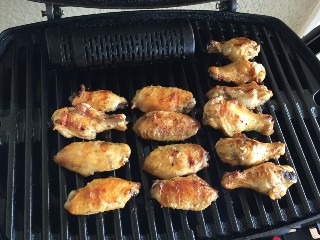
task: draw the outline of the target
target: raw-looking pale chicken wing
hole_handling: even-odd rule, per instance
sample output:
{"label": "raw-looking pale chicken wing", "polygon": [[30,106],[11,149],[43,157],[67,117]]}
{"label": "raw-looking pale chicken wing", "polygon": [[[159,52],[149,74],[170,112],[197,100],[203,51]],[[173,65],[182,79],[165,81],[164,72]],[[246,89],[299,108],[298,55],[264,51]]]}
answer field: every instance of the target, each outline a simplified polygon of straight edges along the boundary
{"label": "raw-looking pale chicken wing", "polygon": [[209,154],[199,145],[186,143],[188,144],[175,144],[164,146],[160,146],[150,153],[147,157],[144,162],[143,170],[159,178],[164,179],[169,179],[173,178],[177,176],[182,176],[197,172],[202,169],[208,166]]}
{"label": "raw-looking pale chicken wing", "polygon": [[206,96],[210,99],[211,99],[218,96],[222,96],[226,99],[230,99],[234,98],[236,99],[246,107],[249,109],[254,109],[261,106],[270,99],[273,95],[272,91],[267,89],[267,87],[263,85],[259,85],[255,82],[251,82],[251,83],[244,84],[236,87],[222,86],[218,85],[213,88],[206,93]]}
{"label": "raw-looking pale chicken wing", "polygon": [[228,65],[219,67],[213,66],[209,68],[209,72],[212,77],[216,80],[218,81],[229,82],[239,85],[245,84],[245,83],[254,81],[258,83],[261,83],[265,78],[266,73],[265,69],[262,64],[245,60],[239,60],[239,61],[229,64]]}
{"label": "raw-looking pale chicken wing", "polygon": [[199,177],[194,174],[192,174],[186,177],[176,177],[170,180],[156,180],[153,185],[151,189],[151,196],[157,200],[161,205],[163,207],[186,210],[197,211],[201,211],[208,207],[210,204],[218,198],[218,191],[214,189],[205,181]]}
{"label": "raw-looking pale chicken wing", "polygon": [[184,140],[191,137],[195,135],[200,127],[200,123],[196,120],[187,115],[180,113],[165,111],[155,111],[147,113],[138,119],[133,126],[133,131],[141,137],[148,140],[165,141],[179,141]]}
{"label": "raw-looking pale chicken wing", "polygon": [[135,96],[132,101],[132,108],[139,108],[142,112],[159,111],[161,110],[166,111],[171,111],[175,112],[188,113],[192,110],[196,103],[191,92],[174,87],[149,86],[147,86],[137,91]]}
{"label": "raw-looking pale chicken wing", "polygon": [[83,176],[87,176],[92,175],[96,172],[112,171],[119,168],[126,164],[131,153],[131,149],[127,144],[121,143],[116,143],[100,141],[94,141],[90,142],[75,142],[70,144],[66,146],[55,155],[53,159],[56,163],[70,170],[78,173]]}
{"label": "raw-looking pale chicken wing", "polygon": [[95,179],[89,183],[84,187],[77,190],[74,190],[69,193],[66,203],[64,205],[65,209],[69,211],[72,215],[88,215],[123,208],[132,196],[136,196],[139,192],[140,187],[140,183],[136,182],[133,182],[113,177],[102,179]]}
{"label": "raw-looking pale chicken wing", "polygon": [[231,172],[227,172],[223,175],[221,183],[223,187],[227,189],[246,188],[252,189],[263,194],[268,195],[272,200],[276,200],[281,198],[285,195],[288,188],[293,184],[297,182],[297,176],[293,168],[287,165],[276,165],[270,162],[266,162],[257,166],[247,169],[241,172],[237,171]]}
{"label": "raw-looking pale chicken wing", "polygon": [[56,130],[66,138],[77,137],[90,140],[95,139],[96,134],[110,129],[115,129],[121,131],[125,131],[127,128],[126,116],[123,114],[118,114],[108,115],[101,111],[96,110],[89,105],[85,103],[81,103],[74,107],[66,107],[56,110],[53,114],[51,118],[54,124],[54,130]]}
{"label": "raw-looking pale chicken wing", "polygon": [[208,45],[207,48],[208,53],[220,53],[229,59],[230,61],[235,62],[242,59],[247,60],[251,59],[259,55],[260,49],[260,45],[259,45],[254,41],[244,37],[237,37],[226,41],[219,42],[217,41],[211,40]]}
{"label": "raw-looking pale chicken wing", "polygon": [[285,153],[285,144],[280,142],[266,143],[260,142],[256,140],[244,137],[237,137],[233,138],[222,138],[216,143],[215,147],[218,155],[222,161],[228,163],[233,166],[253,166],[269,160],[278,158]]}
{"label": "raw-looking pale chicken wing", "polygon": [[69,98],[69,99],[74,107],[75,106],[81,103],[86,103],[98,110],[105,112],[115,111],[116,109],[120,108],[120,109],[125,107],[128,105],[126,99],[115,94],[111,91],[107,90],[89,91],[86,91],[84,85],[81,85],[81,92],[80,90],[78,94],[75,94]]}
{"label": "raw-looking pale chicken wing", "polygon": [[264,135],[269,136],[274,132],[273,128],[274,122],[271,115],[264,114],[260,113],[254,113],[248,109],[236,100],[237,99],[225,100],[222,95],[212,99],[207,102],[204,107],[203,120],[203,125],[209,125],[214,128],[222,130],[224,134],[231,137],[244,131],[255,131],[259,132]]}

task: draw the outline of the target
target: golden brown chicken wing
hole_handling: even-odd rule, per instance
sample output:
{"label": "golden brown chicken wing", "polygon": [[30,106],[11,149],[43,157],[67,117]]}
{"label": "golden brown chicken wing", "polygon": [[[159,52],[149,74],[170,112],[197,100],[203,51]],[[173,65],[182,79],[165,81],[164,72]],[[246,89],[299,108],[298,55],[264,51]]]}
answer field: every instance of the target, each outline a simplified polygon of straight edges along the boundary
{"label": "golden brown chicken wing", "polygon": [[90,140],[95,139],[97,133],[105,131],[111,129],[115,129],[121,131],[125,131],[127,128],[126,116],[124,114],[120,114],[108,115],[101,111],[96,110],[89,105],[84,103],[80,103],[75,107],[63,108],[56,110],[53,114],[51,118],[54,124],[54,130],[56,130],[66,138],[77,137]]}
{"label": "golden brown chicken wing", "polygon": [[245,188],[249,188],[259,192],[263,194],[269,195],[272,200],[276,200],[281,198],[285,195],[288,188],[293,184],[297,182],[297,176],[293,168],[289,166],[285,165],[276,165],[270,162],[266,162],[257,166],[247,169],[241,172],[237,171],[231,172],[227,172],[223,175],[221,184],[224,188],[228,189]]}
{"label": "golden brown chicken wing", "polygon": [[180,113],[164,111],[155,111],[147,113],[138,119],[133,126],[133,130],[141,137],[148,140],[167,141],[178,141],[187,139],[196,134],[200,127],[200,123],[196,120],[187,115]]}
{"label": "golden brown chicken wing", "polygon": [[263,143],[250,138],[242,137],[236,137],[234,138],[222,138],[216,143],[215,147],[218,155],[222,161],[228,163],[233,166],[250,166],[257,165],[268,160],[278,158],[285,153],[285,144],[280,142],[267,143]]}
{"label": "golden brown chicken wing", "polygon": [[81,84],[81,90],[76,96],[76,94],[70,97],[69,99],[71,102],[73,106],[75,106],[81,103],[86,103],[93,107],[94,108],[100,111],[107,112],[114,111],[119,108],[123,108],[127,106],[127,101],[126,99],[115,94],[111,91],[107,90],[102,90],[94,91],[90,92],[85,90],[85,86]]}
{"label": "golden brown chicken wing", "polygon": [[270,99],[273,95],[272,91],[267,89],[267,87],[262,85],[258,85],[255,81],[250,83],[245,84],[235,87],[222,86],[218,85],[212,89],[207,92],[206,95],[209,99],[211,99],[218,96],[222,96],[226,99],[230,99],[234,98],[236,99],[246,107],[249,109],[253,109],[261,106]]}
{"label": "golden brown chicken wing", "polygon": [[177,209],[197,211],[201,211],[208,207],[210,204],[218,198],[218,191],[212,188],[209,184],[199,177],[194,174],[192,174],[186,177],[176,177],[170,180],[156,180],[153,185],[151,189],[151,196],[157,200],[161,205],[163,207],[167,207]]}
{"label": "golden brown chicken wing", "polygon": [[218,81],[229,82],[239,85],[245,84],[245,83],[254,81],[258,83],[261,83],[265,78],[266,73],[265,69],[262,64],[257,63],[244,60],[239,60],[239,61],[220,67],[213,66],[209,68],[209,72],[212,77],[216,80]]}
{"label": "golden brown chicken wing", "polygon": [[175,112],[188,113],[192,110],[196,103],[191,92],[174,87],[149,86],[147,86],[137,91],[135,96],[132,102],[132,109],[138,107],[142,112],[159,111],[161,110],[166,111],[171,111]]}
{"label": "golden brown chicken wing", "polygon": [[274,123],[271,115],[264,114],[260,113],[254,113],[238,102],[236,99],[226,100],[221,96],[212,99],[206,103],[204,107],[203,120],[203,125],[209,125],[214,128],[222,130],[224,134],[231,137],[244,131],[255,131],[259,132],[264,135],[269,136],[274,132],[273,127]]}
{"label": "golden brown chicken wing", "polygon": [[64,205],[65,209],[69,211],[71,214],[78,215],[87,215],[113,210],[123,208],[129,199],[139,193],[140,183],[136,182],[133,182],[113,177],[102,179],[96,179],[87,184],[86,186],[77,190],[74,190],[69,193],[66,203]]}
{"label": "golden brown chicken wing", "polygon": [[121,143],[115,143],[100,141],[95,141],[91,142],[75,142],[70,144],[66,146],[53,157],[54,161],[58,164],[70,170],[78,173],[83,176],[87,176],[92,175],[96,172],[112,171],[121,167],[126,164],[131,153],[131,149],[127,144]]}
{"label": "golden brown chicken wing", "polygon": [[247,60],[251,59],[258,55],[260,51],[260,45],[259,45],[254,41],[244,37],[237,37],[226,41],[219,42],[212,40],[210,41],[207,48],[209,54],[210,53],[220,53],[224,55],[226,57],[233,62],[235,62],[242,59]]}
{"label": "golden brown chicken wing", "polygon": [[209,158],[209,154],[199,145],[195,144],[191,144],[175,144],[164,146],[160,146],[150,153],[147,157],[144,162],[143,170],[153,175],[162,179],[170,179],[177,176],[181,176],[190,174],[195,173],[200,170],[208,166],[207,162]]}

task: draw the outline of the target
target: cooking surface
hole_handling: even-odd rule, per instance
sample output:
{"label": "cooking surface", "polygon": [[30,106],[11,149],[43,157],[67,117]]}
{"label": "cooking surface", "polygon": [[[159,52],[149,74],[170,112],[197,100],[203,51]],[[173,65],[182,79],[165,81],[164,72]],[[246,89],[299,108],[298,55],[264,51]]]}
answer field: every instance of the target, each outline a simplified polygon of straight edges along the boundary
{"label": "cooking surface", "polygon": [[[0,228],[8,238],[61,238],[76,237],[85,239],[93,237],[151,239],[189,239],[201,237],[226,238],[249,237],[283,233],[298,222],[311,222],[320,216],[320,162],[319,156],[320,136],[318,108],[313,98],[316,91],[320,89],[320,66],[316,59],[290,30],[272,18],[222,13],[162,12],[151,17],[163,19],[189,17],[194,33],[196,44],[195,58],[161,63],[107,69],[88,70],[84,69],[53,71],[48,60],[44,30],[50,23],[29,27],[5,36],[3,43],[10,42],[0,58],[0,172]],[[226,40],[236,36],[245,36],[261,43],[261,53],[253,60],[266,66],[267,75],[264,83],[275,95],[262,107],[263,113],[271,114],[275,121],[275,133],[268,138],[252,132],[247,135],[263,142],[280,141],[287,143],[286,154],[275,163],[287,164],[295,168],[298,174],[298,182],[291,187],[284,198],[278,201],[272,201],[268,197],[247,189],[228,191],[221,187],[220,180],[223,173],[232,169],[218,159],[214,147],[215,143],[223,136],[220,131],[202,126],[197,135],[185,141],[199,144],[210,153],[209,167],[197,173],[219,192],[219,198],[207,209],[201,212],[184,211],[161,208],[157,202],[150,198],[149,190],[155,178],[142,171],[143,160],[156,146],[167,144],[140,139],[131,129],[132,125],[143,113],[129,108],[117,111],[125,114],[129,122],[128,130],[124,132],[108,131],[97,136],[98,140],[128,143],[133,150],[128,163],[116,171],[97,174],[91,177],[84,178],[53,163],[52,157],[67,144],[81,139],[67,139],[52,130],[51,114],[58,108],[70,106],[69,96],[80,89],[81,83],[91,90],[109,89],[131,102],[136,90],[148,85],[175,86],[193,92],[197,103],[190,115],[201,122],[203,107],[207,100],[204,94],[216,83],[210,78],[207,70],[210,65],[224,65],[229,62],[221,56],[205,53],[208,39]],[[130,200],[124,209],[88,216],[72,216],[62,207],[69,192],[85,185],[94,178],[114,176],[142,183],[140,194]],[[89,17],[77,22],[84,25],[105,24],[122,16],[117,14],[97,17]],[[147,19],[152,16],[147,12],[140,15],[133,13],[131,20]],[[73,24],[72,20],[68,20],[67,24]]]}

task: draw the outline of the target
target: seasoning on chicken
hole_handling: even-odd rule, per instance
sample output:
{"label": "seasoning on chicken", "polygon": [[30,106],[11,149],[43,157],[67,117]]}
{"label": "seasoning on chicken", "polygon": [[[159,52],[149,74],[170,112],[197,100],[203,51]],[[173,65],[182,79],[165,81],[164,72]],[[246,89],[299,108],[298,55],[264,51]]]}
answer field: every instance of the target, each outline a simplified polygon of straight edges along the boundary
{"label": "seasoning on chicken", "polygon": [[167,207],[177,209],[196,211],[201,211],[208,207],[210,204],[218,198],[218,191],[214,189],[205,181],[199,177],[194,174],[192,174],[186,177],[176,177],[170,180],[156,180],[151,188],[151,196],[157,200],[161,205],[163,207]]}
{"label": "seasoning on chicken", "polygon": [[126,116],[123,114],[118,114],[108,115],[101,111],[96,110],[89,105],[85,103],[81,103],[74,107],[66,107],[56,110],[53,114],[51,118],[54,124],[54,130],[56,130],[66,138],[77,137],[90,140],[95,139],[96,134],[110,129],[115,129],[121,131],[125,131],[127,128]]}
{"label": "seasoning on chicken", "polygon": [[239,60],[239,61],[229,64],[225,66],[218,67],[214,66],[210,67],[208,71],[213,78],[218,81],[229,82],[239,85],[245,84],[245,83],[254,81],[258,83],[261,83],[265,78],[266,73],[265,69],[262,64],[245,60]]}
{"label": "seasoning on chicken", "polygon": [[256,140],[245,137],[237,137],[233,138],[222,138],[216,143],[215,147],[218,155],[222,161],[228,163],[233,166],[254,166],[269,160],[278,158],[285,153],[285,144],[280,142],[266,143],[260,142]]}
{"label": "seasoning on chicken", "polygon": [[127,144],[121,143],[116,143],[100,141],[93,141],[91,142],[74,142],[66,146],[55,155],[53,159],[56,163],[70,170],[78,173],[83,176],[87,176],[92,175],[96,172],[111,171],[119,168],[126,164],[131,153],[131,149]]}
{"label": "seasoning on chicken", "polygon": [[235,62],[242,59],[247,60],[251,59],[259,55],[260,49],[260,45],[258,44],[254,41],[244,37],[237,37],[227,41],[217,42],[219,41],[210,40],[208,45],[207,48],[208,53],[220,53],[226,57],[233,62]]}
{"label": "seasoning on chicken", "polygon": [[81,84],[81,92],[80,90],[78,94],[75,94],[69,98],[69,99],[74,107],[75,106],[81,103],[86,103],[93,107],[94,108],[100,111],[106,112],[115,111],[115,110],[120,108],[121,109],[127,106],[127,101],[126,99],[115,94],[111,91],[107,90],[102,90],[94,91],[90,92],[85,90],[85,86]]}
{"label": "seasoning on chicken", "polygon": [[293,184],[297,182],[297,176],[293,168],[287,165],[276,165],[270,162],[266,162],[257,166],[247,169],[241,172],[237,171],[231,172],[227,172],[223,175],[221,183],[223,187],[227,189],[246,188],[252,189],[256,191],[269,196],[273,200],[281,199],[285,195],[288,188]]}
{"label": "seasoning on chicken", "polygon": [[255,131],[259,132],[264,135],[269,136],[274,132],[273,128],[274,122],[271,115],[264,114],[260,113],[254,113],[241,104],[236,99],[226,100],[221,96],[212,99],[207,102],[204,107],[203,120],[203,125],[209,125],[214,128],[222,130],[224,134],[231,137],[244,131]]}
{"label": "seasoning on chicken", "polygon": [[191,137],[195,135],[200,127],[200,123],[196,120],[187,115],[180,113],[165,111],[155,111],[147,113],[141,117],[134,123],[133,128],[134,132],[143,138],[148,140],[165,141],[179,141],[184,140]]}
{"label": "seasoning on chicken", "polygon": [[261,106],[270,99],[273,95],[272,91],[267,89],[267,87],[263,85],[258,85],[255,81],[250,83],[245,84],[235,87],[222,86],[218,85],[213,88],[206,93],[206,96],[210,99],[214,98],[218,96],[223,96],[225,100],[226,99],[230,99],[234,98],[236,99],[246,107],[249,109],[254,109]]}
{"label": "seasoning on chicken", "polygon": [[139,108],[142,112],[159,111],[161,110],[166,111],[170,111],[184,113],[188,113],[192,110],[196,103],[191,92],[174,87],[149,86],[147,86],[137,91],[135,96],[132,102],[132,108]]}
{"label": "seasoning on chicken", "polygon": [[123,208],[128,201],[129,201],[131,197],[136,196],[139,192],[140,187],[140,183],[136,182],[133,182],[113,177],[102,179],[95,179],[89,183],[84,187],[77,190],[74,190],[69,193],[66,203],[64,205],[65,209],[69,211],[71,214],[78,215],[88,215]]}
{"label": "seasoning on chicken", "polygon": [[169,179],[173,178],[177,176],[182,176],[197,172],[202,169],[208,166],[209,154],[199,145],[186,143],[188,144],[175,144],[164,146],[160,146],[150,153],[147,157],[144,162],[143,170],[159,178],[164,179]]}

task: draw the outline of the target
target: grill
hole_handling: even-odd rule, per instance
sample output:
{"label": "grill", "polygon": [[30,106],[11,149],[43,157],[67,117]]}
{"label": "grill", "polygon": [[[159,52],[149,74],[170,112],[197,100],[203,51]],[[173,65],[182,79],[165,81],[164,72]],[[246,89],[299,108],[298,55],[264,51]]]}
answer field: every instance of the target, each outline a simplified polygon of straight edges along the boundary
{"label": "grill", "polygon": [[[3,238],[14,239],[192,239],[204,238],[225,239],[249,239],[284,234],[294,227],[312,226],[320,217],[320,141],[319,114],[320,64],[312,53],[292,31],[277,19],[262,16],[233,13],[198,11],[145,11],[124,13],[117,13],[66,19],[20,27],[4,32],[1,36],[0,73],[0,225]],[[109,89],[129,100],[133,98],[135,91],[147,85],[175,86],[192,91],[197,101],[196,107],[190,114],[201,122],[203,106],[207,100],[204,95],[215,83],[209,76],[207,69],[212,65],[223,65],[227,63],[223,56],[206,54],[206,44],[209,39],[224,40],[238,36],[246,36],[261,44],[261,53],[254,59],[265,66],[267,74],[264,84],[274,92],[274,97],[263,106],[263,112],[272,115],[275,121],[275,133],[268,138],[251,132],[247,135],[264,142],[281,141],[287,143],[286,154],[275,162],[295,167],[298,175],[298,182],[292,186],[281,200],[273,201],[266,196],[244,189],[229,191],[223,189],[220,184],[221,175],[230,169],[218,159],[214,147],[218,139],[224,136],[219,131],[202,126],[197,135],[186,141],[201,144],[210,154],[209,167],[197,173],[219,192],[219,199],[202,212],[183,211],[163,208],[154,200],[150,198],[149,190],[154,178],[141,170],[144,158],[161,143],[143,140],[131,130],[132,123],[142,114],[138,111],[128,108],[123,111],[129,121],[128,130],[124,132],[108,131],[97,135],[98,140],[128,143],[133,150],[128,163],[117,171],[96,174],[91,177],[84,178],[55,164],[51,158],[66,145],[80,139],[67,139],[52,130],[51,114],[58,108],[70,105],[68,97],[79,89],[79,85],[83,84],[91,90]],[[106,26],[118,21],[144,22],[150,19],[172,21],[179,19],[189,19],[193,31],[195,42],[195,55],[190,58],[178,58],[143,64],[93,69],[87,66],[56,69],[49,61],[46,32],[49,28],[75,25],[83,27]],[[141,192],[122,209],[89,216],[72,216],[64,210],[63,206],[70,191],[81,187],[94,178],[114,176],[142,183]]]}

